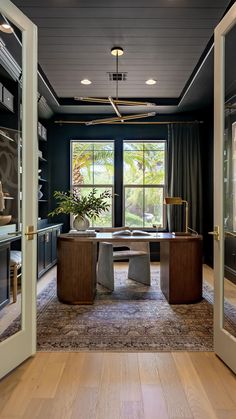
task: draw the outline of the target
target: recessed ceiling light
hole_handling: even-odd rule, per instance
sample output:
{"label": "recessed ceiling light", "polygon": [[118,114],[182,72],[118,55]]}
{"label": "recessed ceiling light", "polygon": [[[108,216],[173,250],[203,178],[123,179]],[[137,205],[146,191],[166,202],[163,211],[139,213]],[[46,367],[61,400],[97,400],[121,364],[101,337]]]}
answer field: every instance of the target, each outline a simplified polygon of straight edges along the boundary
{"label": "recessed ceiling light", "polygon": [[9,34],[14,32],[14,29],[7,23],[3,23],[1,24],[0,25],[0,29],[2,32],[9,33]]}
{"label": "recessed ceiling light", "polygon": [[92,82],[88,79],[83,79],[82,81],[81,79],[81,84],[88,85],[90,85]]}
{"label": "recessed ceiling light", "polygon": [[156,80],[152,79],[149,79],[144,82],[148,85],[153,85],[157,83]]}

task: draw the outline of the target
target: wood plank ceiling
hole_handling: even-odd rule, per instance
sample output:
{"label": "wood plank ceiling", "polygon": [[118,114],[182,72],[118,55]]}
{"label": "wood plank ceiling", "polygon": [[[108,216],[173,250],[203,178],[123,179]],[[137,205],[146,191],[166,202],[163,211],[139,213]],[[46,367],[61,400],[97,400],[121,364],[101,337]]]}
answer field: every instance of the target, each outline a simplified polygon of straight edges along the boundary
{"label": "wood plank ceiling", "polygon": [[[39,62],[49,81],[59,97],[89,96],[104,97],[115,95],[115,83],[109,80],[108,72],[115,72],[115,58],[109,53],[112,47],[118,45],[124,49],[124,54],[119,60],[119,71],[127,73],[127,80],[119,82],[119,98],[179,98],[209,40],[213,34],[214,29],[228,6],[230,0],[93,0],[12,0],[39,28]],[[158,81],[155,86],[147,86],[144,81],[152,77]],[[83,78],[89,78],[93,83],[89,86],[83,86],[80,82]]]}

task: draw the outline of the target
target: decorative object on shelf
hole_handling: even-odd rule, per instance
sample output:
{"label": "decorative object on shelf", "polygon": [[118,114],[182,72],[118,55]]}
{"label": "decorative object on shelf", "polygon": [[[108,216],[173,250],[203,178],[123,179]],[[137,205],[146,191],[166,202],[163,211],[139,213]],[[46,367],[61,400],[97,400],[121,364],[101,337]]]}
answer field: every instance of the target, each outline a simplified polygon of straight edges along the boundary
{"label": "decorative object on shelf", "polygon": [[185,227],[184,232],[176,232],[172,234],[179,235],[190,235],[192,234],[188,232],[188,202],[179,197],[165,197],[165,199],[164,201],[166,205],[181,205],[185,204]]}
{"label": "decorative object on shelf", "polygon": [[89,228],[89,221],[86,217],[93,219],[97,218],[102,213],[108,211],[111,205],[106,201],[111,197],[111,193],[107,190],[106,190],[99,195],[97,193],[97,189],[93,188],[91,192],[86,196],[81,195],[81,193],[75,190],[66,192],[55,191],[54,196],[58,202],[58,206],[54,210],[47,215],[52,216],[64,213],[65,214],[73,214],[75,218],[73,225],[74,229],[79,230],[85,230]]}
{"label": "decorative object on shelf", "polygon": [[41,191],[42,185],[43,184],[39,185],[38,186],[38,199],[40,200],[43,196],[43,192]]}
{"label": "decorative object on shelf", "polygon": [[0,215],[0,226],[5,226],[3,225],[9,224],[12,218],[12,215]]}
{"label": "decorative object on shelf", "polygon": [[110,104],[114,110],[117,116],[116,117],[87,121],[86,125],[106,124],[107,123],[120,122],[124,123],[126,121],[139,119],[144,118],[156,116],[156,112],[138,113],[140,114],[122,116],[118,108],[119,105],[126,105],[130,107],[135,106],[144,106],[151,107],[155,106],[155,103],[142,102],[123,100],[118,100],[118,82],[121,78],[122,74],[118,72],[118,57],[124,54],[123,48],[116,46],[111,49],[111,54],[116,57],[116,72],[113,76],[113,81],[116,81],[116,99],[114,99],[110,96],[106,99],[102,98],[82,97],[75,97],[74,99],[79,101],[92,102],[97,103]]}
{"label": "decorative object on shelf", "polygon": [[0,226],[3,226],[9,223],[10,223],[11,219],[12,219],[12,215],[4,215],[3,213],[5,209],[5,201],[6,197],[4,193],[3,194],[2,183],[0,180]]}

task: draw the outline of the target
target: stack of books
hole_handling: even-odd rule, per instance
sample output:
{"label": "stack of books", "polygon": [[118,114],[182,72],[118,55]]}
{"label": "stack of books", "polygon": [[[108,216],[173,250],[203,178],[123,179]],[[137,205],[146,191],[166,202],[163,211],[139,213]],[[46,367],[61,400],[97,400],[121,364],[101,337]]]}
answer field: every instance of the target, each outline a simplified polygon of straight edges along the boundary
{"label": "stack of books", "polygon": [[94,230],[73,230],[73,229],[69,231],[69,234],[75,236],[96,236],[96,231]]}

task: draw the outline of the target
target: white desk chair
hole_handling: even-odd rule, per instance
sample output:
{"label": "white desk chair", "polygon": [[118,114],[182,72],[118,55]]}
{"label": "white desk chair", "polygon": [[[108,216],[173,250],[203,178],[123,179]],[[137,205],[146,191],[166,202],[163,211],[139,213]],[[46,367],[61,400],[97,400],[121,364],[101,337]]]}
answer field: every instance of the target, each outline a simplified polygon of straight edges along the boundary
{"label": "white desk chair", "polygon": [[[129,260],[128,278],[147,285],[150,285],[150,256],[149,243],[143,242],[127,242],[129,243],[119,242],[114,243],[101,242],[99,245],[99,253],[97,267],[97,282],[112,291],[114,290],[114,270],[113,261],[122,260]],[[121,228],[106,229],[106,232],[112,232],[126,229],[128,228],[123,227]],[[118,247],[129,247],[125,250],[115,251],[113,250]]]}

